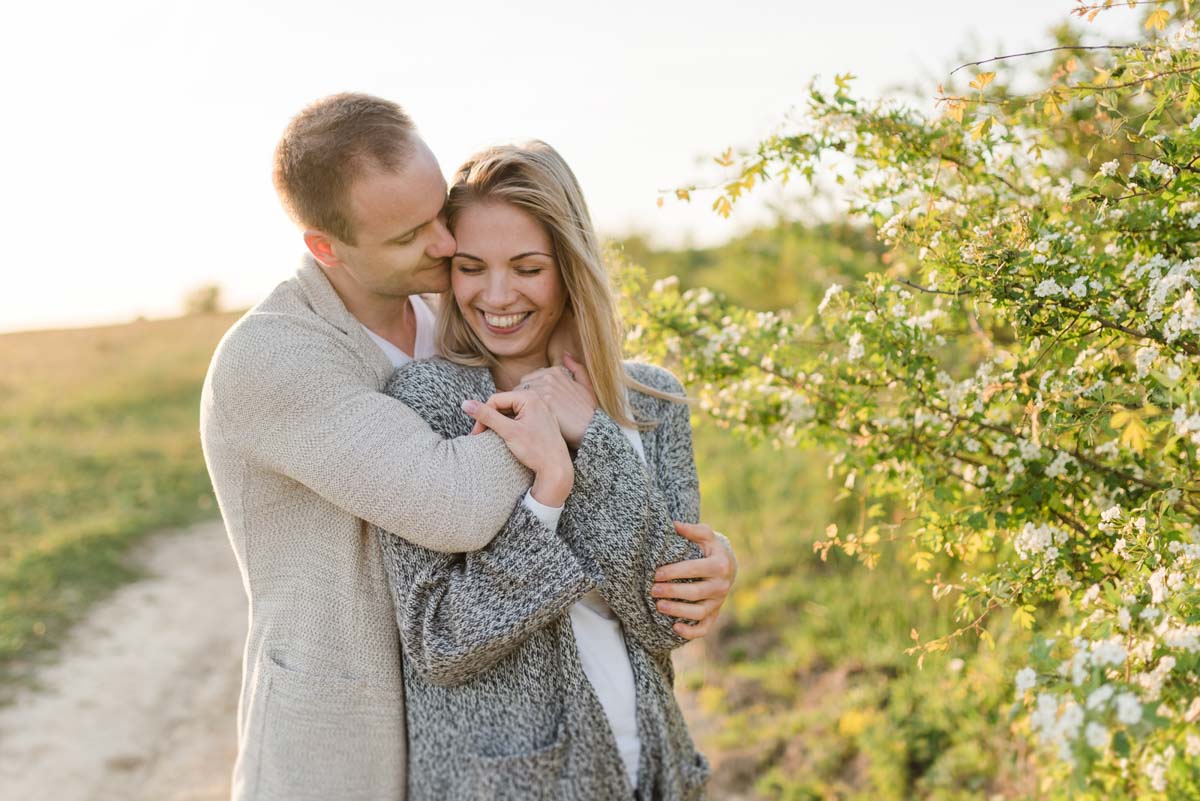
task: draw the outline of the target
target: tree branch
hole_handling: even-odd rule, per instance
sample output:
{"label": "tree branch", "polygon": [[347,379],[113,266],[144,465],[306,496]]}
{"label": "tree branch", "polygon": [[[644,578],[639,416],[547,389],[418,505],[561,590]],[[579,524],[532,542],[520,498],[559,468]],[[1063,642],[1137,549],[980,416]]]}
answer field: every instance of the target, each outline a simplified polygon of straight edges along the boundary
{"label": "tree branch", "polygon": [[961,296],[974,294],[974,292],[967,290],[961,290],[952,292],[923,287],[903,278],[896,278],[896,282],[922,292],[932,294],[939,294],[953,296]]}
{"label": "tree branch", "polygon": [[1054,47],[1018,53],[1002,55],[978,61],[965,63],[957,67],[948,74],[952,75],[966,67],[977,66],[997,61],[1025,57],[1059,51],[1121,50],[1137,47],[1144,50],[1148,48],[1130,45],[1107,44],[1093,46],[1071,45]]}

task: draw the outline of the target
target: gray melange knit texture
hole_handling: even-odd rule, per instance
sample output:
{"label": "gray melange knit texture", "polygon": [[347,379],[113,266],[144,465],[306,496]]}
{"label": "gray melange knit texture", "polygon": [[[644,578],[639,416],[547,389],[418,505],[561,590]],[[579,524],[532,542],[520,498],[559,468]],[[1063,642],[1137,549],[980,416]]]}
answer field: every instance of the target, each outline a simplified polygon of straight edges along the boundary
{"label": "gray melange knit texture", "polygon": [[[409,801],[538,801],[689,801],[703,798],[709,764],[694,748],[673,693],[670,651],[685,642],[672,628],[674,620],[658,612],[650,593],[654,570],[665,564],[700,557],[699,548],[674,532],[672,521],[697,522],[699,495],[687,406],[630,391],[635,414],[659,424],[641,435],[648,463],[644,465],[614,420],[597,410],[575,459],[576,481],[555,533],[520,505],[491,545],[472,553],[446,555],[377,528],[401,634],[409,740]],[[636,796],[626,776],[608,720],[582,668],[568,609],[592,588],[598,588],[621,622],[635,679],[638,729],[642,747]],[[452,438],[469,432],[473,422],[458,407],[462,398],[485,400],[496,390],[488,371],[435,359],[404,365],[384,390],[426,418],[436,433]],[[629,374],[648,386],[682,395],[679,383],[661,368],[629,363]]]}
{"label": "gray melange knit texture", "polygon": [[381,391],[393,372],[392,365],[346,309],[318,266],[307,258],[300,270],[231,328],[218,347],[204,385],[201,409],[201,436],[208,468],[249,600],[250,618],[238,719],[238,753],[233,782],[234,801],[403,801],[405,786],[405,732],[400,650],[392,601],[378,546],[365,521],[381,526],[427,548],[449,552],[479,549],[499,531],[529,485],[530,477],[495,434],[445,441],[418,415]]}

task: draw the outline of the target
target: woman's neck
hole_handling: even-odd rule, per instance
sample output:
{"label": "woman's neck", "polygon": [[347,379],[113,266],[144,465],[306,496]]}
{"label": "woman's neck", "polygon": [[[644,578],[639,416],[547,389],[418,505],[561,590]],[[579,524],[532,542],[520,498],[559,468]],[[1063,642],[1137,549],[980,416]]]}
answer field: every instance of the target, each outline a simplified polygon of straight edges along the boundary
{"label": "woman's neck", "polygon": [[500,391],[510,391],[516,387],[521,378],[532,372],[549,366],[549,362],[546,352],[533,355],[498,359],[498,366],[493,367],[491,371],[496,388]]}

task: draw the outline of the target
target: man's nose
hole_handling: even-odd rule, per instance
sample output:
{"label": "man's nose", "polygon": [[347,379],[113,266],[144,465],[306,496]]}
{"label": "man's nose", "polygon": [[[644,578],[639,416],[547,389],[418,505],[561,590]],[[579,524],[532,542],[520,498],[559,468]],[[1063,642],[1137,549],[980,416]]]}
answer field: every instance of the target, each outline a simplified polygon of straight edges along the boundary
{"label": "man's nose", "polygon": [[445,221],[439,218],[434,223],[434,239],[426,251],[427,255],[436,259],[444,259],[449,258],[456,252],[456,241],[446,226]]}

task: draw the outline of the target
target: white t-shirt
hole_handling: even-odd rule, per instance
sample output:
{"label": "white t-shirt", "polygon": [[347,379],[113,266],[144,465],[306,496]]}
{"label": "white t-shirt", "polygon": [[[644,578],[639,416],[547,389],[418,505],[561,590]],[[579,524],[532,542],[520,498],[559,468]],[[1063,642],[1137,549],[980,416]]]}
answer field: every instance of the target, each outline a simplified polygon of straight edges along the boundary
{"label": "white t-shirt", "polygon": [[[636,687],[620,622],[597,590],[593,590],[573,605],[569,613],[583,669],[603,708],[615,738],[626,773],[632,786],[637,786],[640,745],[636,720]],[[412,295],[409,299],[415,314],[416,330],[413,355],[409,355],[391,342],[363,326],[365,332],[398,368],[411,361],[435,356],[435,313],[419,295]],[[522,502],[549,530],[556,530],[563,507],[549,507],[536,501],[529,491]],[[646,458],[640,435],[635,429],[621,428],[644,463]]]}
{"label": "white t-shirt", "polygon": [[414,312],[416,327],[413,354],[408,354],[390,341],[380,336],[365,326],[361,326],[366,333],[391,361],[395,369],[416,359],[430,358],[437,355],[435,342],[436,318],[434,311],[420,295],[411,295],[408,300]]}

